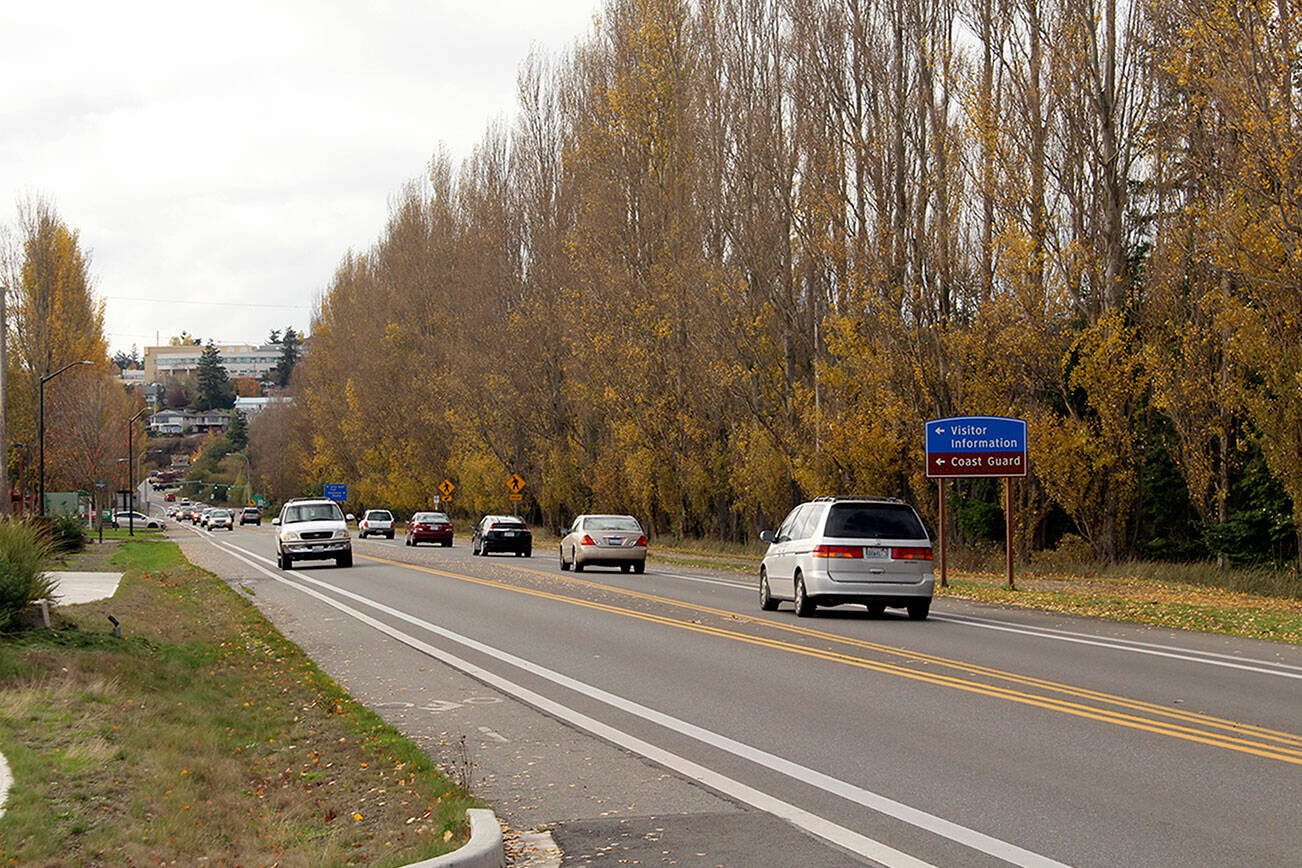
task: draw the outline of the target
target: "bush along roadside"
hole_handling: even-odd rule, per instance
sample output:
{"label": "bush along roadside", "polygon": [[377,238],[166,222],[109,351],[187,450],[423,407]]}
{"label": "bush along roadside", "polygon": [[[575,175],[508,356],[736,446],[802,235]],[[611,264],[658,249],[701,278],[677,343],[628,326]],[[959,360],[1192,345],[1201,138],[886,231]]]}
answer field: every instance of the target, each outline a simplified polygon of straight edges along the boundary
{"label": "bush along roadside", "polygon": [[49,535],[45,529],[32,522],[10,520],[0,522],[0,633],[12,628],[26,609],[34,602],[49,598],[54,589],[53,582],[45,572],[51,560],[54,551]]}
{"label": "bush along roadside", "polygon": [[[25,865],[193,863],[202,856],[209,865],[401,865],[453,850],[466,840],[465,809],[479,806],[462,788],[438,774],[423,751],[349,697],[223,581],[186,563],[173,543],[123,542],[113,562],[126,573],[113,599],[55,611],[54,626],[0,636],[0,746],[15,777],[6,813],[0,820],[0,862]],[[109,614],[121,624],[122,638],[113,637]]]}

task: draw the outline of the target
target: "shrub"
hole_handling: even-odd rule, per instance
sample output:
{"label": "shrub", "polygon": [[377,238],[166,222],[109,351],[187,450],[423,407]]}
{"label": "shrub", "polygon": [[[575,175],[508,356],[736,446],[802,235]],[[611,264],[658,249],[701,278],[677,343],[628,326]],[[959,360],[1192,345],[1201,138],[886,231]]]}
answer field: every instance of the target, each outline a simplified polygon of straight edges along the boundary
{"label": "shrub", "polygon": [[9,520],[0,522],[0,630],[7,630],[21,612],[33,602],[51,597],[56,587],[56,582],[44,571],[54,551],[47,530],[32,522]]}
{"label": "shrub", "polygon": [[51,525],[52,542],[55,549],[59,552],[78,552],[84,549],[88,538],[88,531],[80,519],[73,516],[60,514],[53,517]]}

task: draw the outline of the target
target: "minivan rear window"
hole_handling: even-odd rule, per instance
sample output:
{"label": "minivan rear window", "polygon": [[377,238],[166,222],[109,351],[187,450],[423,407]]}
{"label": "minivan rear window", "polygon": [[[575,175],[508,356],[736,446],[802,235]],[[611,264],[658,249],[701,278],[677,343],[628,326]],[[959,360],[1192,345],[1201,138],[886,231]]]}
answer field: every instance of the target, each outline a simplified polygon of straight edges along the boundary
{"label": "minivan rear window", "polygon": [[834,538],[872,538],[916,540],[926,538],[926,533],[915,513],[910,507],[902,504],[838,504],[831,507],[823,536]]}

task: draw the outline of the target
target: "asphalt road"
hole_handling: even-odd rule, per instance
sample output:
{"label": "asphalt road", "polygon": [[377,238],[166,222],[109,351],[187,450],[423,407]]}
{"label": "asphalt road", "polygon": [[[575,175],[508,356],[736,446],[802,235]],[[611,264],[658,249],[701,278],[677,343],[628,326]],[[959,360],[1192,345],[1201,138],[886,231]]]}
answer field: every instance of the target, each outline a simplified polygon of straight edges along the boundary
{"label": "asphalt road", "polygon": [[740,575],[650,564],[644,576],[599,569],[561,574],[554,550],[535,549],[534,558],[471,557],[464,537],[452,548],[402,546],[402,540],[356,540],[353,568],[307,563],[288,572],[275,569],[271,526],[211,534],[173,529],[191,559],[233,583],[347,689],[425,746],[449,772],[467,779],[511,827],[550,827],[569,865],[1152,865],[1293,865],[1302,860],[1302,648],[937,600],[928,622],[912,622],[893,610],[875,620],[856,605],[821,611],[815,619],[796,619],[787,603],[776,613],[759,612],[754,584]]}

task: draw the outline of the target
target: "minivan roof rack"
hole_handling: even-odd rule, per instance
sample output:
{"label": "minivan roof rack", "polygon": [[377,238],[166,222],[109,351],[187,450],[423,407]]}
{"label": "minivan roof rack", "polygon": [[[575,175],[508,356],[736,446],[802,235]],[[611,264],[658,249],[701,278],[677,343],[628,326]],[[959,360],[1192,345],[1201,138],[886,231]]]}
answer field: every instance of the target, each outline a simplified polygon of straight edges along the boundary
{"label": "minivan roof rack", "polygon": [[896,497],[870,496],[846,495],[825,495],[814,498],[814,502],[862,501],[893,503],[904,503],[903,499]]}

